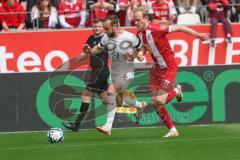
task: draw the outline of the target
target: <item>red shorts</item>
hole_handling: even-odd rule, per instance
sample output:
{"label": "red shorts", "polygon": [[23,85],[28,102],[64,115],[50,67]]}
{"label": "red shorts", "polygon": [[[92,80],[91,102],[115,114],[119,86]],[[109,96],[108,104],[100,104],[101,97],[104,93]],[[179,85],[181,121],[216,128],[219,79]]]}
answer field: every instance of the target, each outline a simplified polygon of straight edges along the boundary
{"label": "red shorts", "polygon": [[179,68],[175,67],[170,68],[162,69],[158,66],[154,67],[153,65],[153,68],[151,70],[150,79],[150,83],[149,83],[151,92],[152,91],[157,90],[163,90],[167,92],[168,92],[173,89],[176,78],[176,75],[178,71],[178,69]]}

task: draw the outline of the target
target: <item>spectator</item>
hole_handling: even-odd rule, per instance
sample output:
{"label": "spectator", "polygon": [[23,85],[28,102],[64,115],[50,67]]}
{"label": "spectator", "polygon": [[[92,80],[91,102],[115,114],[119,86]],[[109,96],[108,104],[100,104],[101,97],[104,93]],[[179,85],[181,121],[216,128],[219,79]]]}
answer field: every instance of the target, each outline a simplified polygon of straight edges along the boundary
{"label": "spectator", "polygon": [[[16,30],[23,30],[25,27],[25,20],[26,14],[24,8],[15,0],[3,0],[2,2],[2,6],[0,9],[0,19],[2,24],[3,30],[3,31]],[[9,14],[6,14],[4,13],[8,13]]]}
{"label": "spectator", "polygon": [[56,28],[58,22],[57,11],[55,7],[53,7],[49,1],[50,0],[37,0],[37,1],[36,5],[32,8],[31,14],[31,18],[32,22],[34,28]]}
{"label": "spectator", "polygon": [[133,17],[133,11],[137,9],[138,9],[146,10],[147,8],[147,4],[145,0],[120,0],[119,3],[120,10],[120,14],[119,18],[121,26],[134,26]]}
{"label": "spectator", "polygon": [[[25,24],[26,22],[26,26],[27,28],[31,28],[33,27],[30,13],[31,13],[33,6],[36,5],[36,1],[38,0],[22,0],[20,1],[25,1],[26,3],[26,7],[27,13],[26,20]],[[57,10],[59,2],[61,0],[50,0],[52,6],[54,6]],[[22,2],[21,4],[23,5]]]}
{"label": "spectator", "polygon": [[222,22],[223,24],[223,25],[227,39],[228,44],[229,43],[232,43],[231,39],[232,31],[231,25],[227,19],[225,14],[226,10],[229,5],[229,4],[228,0],[210,0],[209,4],[208,5],[210,13],[211,29],[211,47],[215,47],[215,40],[217,33],[217,26],[218,22]]}
{"label": "spectator", "polygon": [[167,24],[171,24],[175,22],[177,16],[177,12],[175,8],[174,4],[172,0],[154,0],[151,4],[149,9],[148,12],[150,15],[150,19],[152,19],[152,21],[156,23]]}
{"label": "spectator", "polygon": [[209,22],[209,13],[207,7],[207,3],[208,5],[209,0],[201,0],[201,6],[199,12],[199,13],[202,23],[206,23]]}
{"label": "spectator", "polygon": [[64,0],[66,1],[61,1],[59,4],[59,20],[61,27],[66,28],[84,28],[85,26],[86,16],[85,5],[82,1],[72,0]]}
{"label": "spectator", "polygon": [[177,0],[178,10],[180,14],[189,13],[195,14],[197,10],[197,6],[200,4],[200,0]]}
{"label": "spectator", "polygon": [[[26,1],[26,10],[30,12],[32,9],[35,4],[36,6],[36,1],[38,0],[20,0],[22,1]],[[58,8],[58,5],[61,0],[50,0],[52,6],[55,6],[53,7]]]}
{"label": "spectator", "polygon": [[231,10],[231,22],[239,22],[240,20],[240,0],[231,0],[231,5],[232,3]]}
{"label": "spectator", "polygon": [[116,7],[117,0],[87,0],[87,10],[91,12],[89,12],[90,17],[88,23],[89,26],[93,25],[92,24],[93,19],[97,18],[100,19],[106,19],[104,18],[108,15],[110,15],[114,14]]}

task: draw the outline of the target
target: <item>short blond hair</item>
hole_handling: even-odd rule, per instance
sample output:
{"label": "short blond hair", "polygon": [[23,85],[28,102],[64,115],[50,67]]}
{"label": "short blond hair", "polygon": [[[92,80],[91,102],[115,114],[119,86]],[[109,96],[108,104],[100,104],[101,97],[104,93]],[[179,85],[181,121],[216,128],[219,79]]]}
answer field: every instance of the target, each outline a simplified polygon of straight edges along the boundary
{"label": "short blond hair", "polygon": [[135,9],[133,13],[135,14],[139,12],[141,12],[144,18],[148,18],[148,12],[142,9],[136,9],[136,11]]}

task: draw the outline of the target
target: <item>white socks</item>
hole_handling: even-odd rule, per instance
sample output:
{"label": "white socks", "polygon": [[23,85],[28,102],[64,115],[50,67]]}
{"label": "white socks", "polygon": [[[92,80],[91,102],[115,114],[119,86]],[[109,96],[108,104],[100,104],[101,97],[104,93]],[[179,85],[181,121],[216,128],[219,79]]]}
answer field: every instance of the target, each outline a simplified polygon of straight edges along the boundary
{"label": "white socks", "polygon": [[138,108],[142,108],[142,102],[136,101],[135,107]]}
{"label": "white socks", "polygon": [[173,127],[169,130],[175,132],[178,130],[174,127]]}
{"label": "white socks", "polygon": [[133,100],[130,102],[124,98],[123,99],[123,104],[122,105],[126,107],[130,107],[128,106],[138,108],[142,108],[142,102],[141,102],[134,100],[133,102]]}
{"label": "white socks", "polygon": [[116,96],[111,96],[113,95],[109,96],[108,97],[107,112],[107,121],[105,125],[107,128],[111,130],[112,129],[112,125],[114,120],[115,114],[116,113],[115,109],[117,105],[116,104]]}

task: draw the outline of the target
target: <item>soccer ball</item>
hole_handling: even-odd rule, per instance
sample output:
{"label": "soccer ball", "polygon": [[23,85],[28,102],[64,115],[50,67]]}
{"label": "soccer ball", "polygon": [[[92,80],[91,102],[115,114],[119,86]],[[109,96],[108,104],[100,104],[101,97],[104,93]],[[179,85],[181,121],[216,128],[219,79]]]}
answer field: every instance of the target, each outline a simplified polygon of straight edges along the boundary
{"label": "soccer ball", "polygon": [[47,135],[48,141],[51,143],[56,143],[63,142],[64,138],[64,134],[62,129],[58,128],[52,128],[48,131]]}

